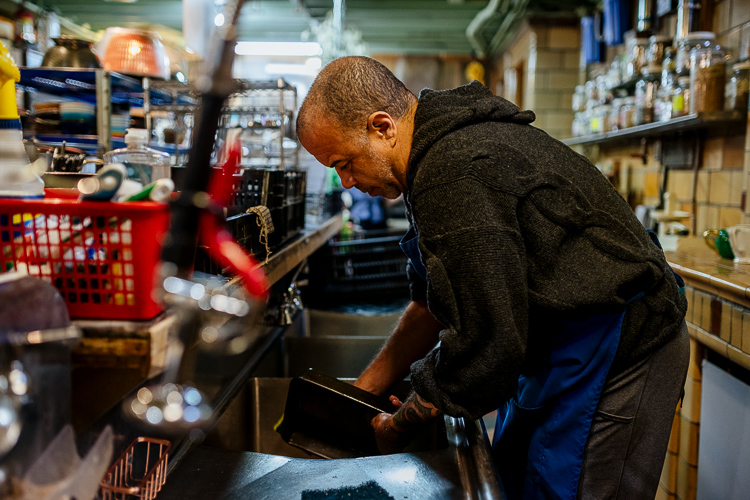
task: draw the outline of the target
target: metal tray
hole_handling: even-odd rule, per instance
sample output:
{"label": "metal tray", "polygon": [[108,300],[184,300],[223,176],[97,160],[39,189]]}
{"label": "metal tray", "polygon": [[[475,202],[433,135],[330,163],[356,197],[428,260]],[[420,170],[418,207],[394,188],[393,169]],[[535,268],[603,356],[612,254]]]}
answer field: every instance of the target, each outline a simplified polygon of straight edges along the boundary
{"label": "metal tray", "polygon": [[394,407],[390,402],[361,389],[315,370],[311,369],[303,375],[291,381],[284,414],[284,420],[281,432],[283,439],[288,443],[324,458],[354,458],[379,454],[370,421],[381,412],[394,412]]}

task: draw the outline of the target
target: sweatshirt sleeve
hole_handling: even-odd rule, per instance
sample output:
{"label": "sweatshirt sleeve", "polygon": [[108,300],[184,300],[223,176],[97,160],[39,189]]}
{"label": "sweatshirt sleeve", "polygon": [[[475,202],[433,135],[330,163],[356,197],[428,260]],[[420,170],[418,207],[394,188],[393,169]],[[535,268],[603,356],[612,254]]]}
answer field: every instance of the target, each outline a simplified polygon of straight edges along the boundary
{"label": "sweatshirt sleeve", "polygon": [[415,197],[414,210],[419,222],[420,247],[428,272],[427,300],[431,312],[446,328],[441,332],[439,346],[411,367],[413,388],[422,397],[431,402],[448,415],[476,418],[498,407],[516,393],[518,376],[525,358],[528,326],[528,298],[525,250],[516,214],[517,199],[506,193],[496,191],[471,180],[470,176],[428,190]]}

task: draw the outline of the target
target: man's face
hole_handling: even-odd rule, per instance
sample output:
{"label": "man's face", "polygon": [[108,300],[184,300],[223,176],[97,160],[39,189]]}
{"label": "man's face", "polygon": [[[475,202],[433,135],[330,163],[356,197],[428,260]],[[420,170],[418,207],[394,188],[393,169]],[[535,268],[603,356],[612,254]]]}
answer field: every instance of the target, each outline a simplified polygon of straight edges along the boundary
{"label": "man's face", "polygon": [[319,162],[328,167],[335,169],[341,180],[342,186],[347,189],[354,187],[371,196],[382,196],[389,199],[395,199],[402,193],[394,173],[396,170],[392,155],[393,151],[385,141],[363,131],[359,138],[347,137],[338,125],[329,120],[323,120],[315,129],[306,133],[304,137],[300,136],[300,142]]}

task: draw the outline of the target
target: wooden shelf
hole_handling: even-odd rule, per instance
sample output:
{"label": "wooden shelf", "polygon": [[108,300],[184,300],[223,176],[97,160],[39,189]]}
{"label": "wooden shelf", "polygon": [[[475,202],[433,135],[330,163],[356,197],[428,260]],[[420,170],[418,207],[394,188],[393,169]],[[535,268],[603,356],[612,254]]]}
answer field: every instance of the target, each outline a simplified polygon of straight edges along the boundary
{"label": "wooden shelf", "polygon": [[688,131],[704,131],[707,135],[734,134],[744,134],[747,118],[745,114],[738,111],[719,111],[715,112],[702,112],[672,119],[668,121],[646,124],[615,131],[572,138],[561,140],[567,146],[605,144],[621,142],[638,139],[665,136]]}

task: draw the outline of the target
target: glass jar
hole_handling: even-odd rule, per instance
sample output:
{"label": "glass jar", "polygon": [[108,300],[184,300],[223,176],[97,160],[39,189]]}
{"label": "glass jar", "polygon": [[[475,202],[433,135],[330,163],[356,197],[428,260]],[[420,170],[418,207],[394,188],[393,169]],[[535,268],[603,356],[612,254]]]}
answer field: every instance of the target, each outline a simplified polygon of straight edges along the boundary
{"label": "glass jar", "polygon": [[618,126],[622,129],[632,127],[635,125],[635,97],[631,96],[623,98],[622,104],[620,108],[620,117],[618,121]]}
{"label": "glass jar", "polygon": [[646,52],[649,45],[649,39],[645,38],[634,38],[631,46],[627,52],[628,62],[626,72],[626,81],[628,81],[639,77],[643,69],[647,64]]}
{"label": "glass jar", "polygon": [[733,74],[728,85],[729,89],[727,96],[728,109],[744,112],[748,112],[748,98],[750,91],[750,61],[744,61],[733,65]]}
{"label": "glass jar", "polygon": [[678,42],[678,47],[675,56],[675,70],[678,76],[689,76],[690,72],[690,52],[694,47],[699,46],[703,47],[707,43],[710,45],[715,38],[714,32],[691,32],[683,39]]}
{"label": "glass jar", "polygon": [[634,121],[636,125],[647,124],[655,121],[654,112],[659,87],[660,73],[660,68],[655,66],[649,66],[644,71],[636,84],[635,91],[635,116]]}
{"label": "glass jar", "polygon": [[604,127],[603,117],[601,111],[601,106],[593,109],[588,110],[590,118],[589,125],[589,133],[594,134],[599,134],[604,132]]}
{"label": "glass jar", "polygon": [[690,89],[690,78],[686,76],[678,77],[677,83],[674,87],[672,94],[672,106],[671,110],[673,118],[684,116],[689,113]]}
{"label": "glass jar", "polygon": [[612,114],[612,105],[606,104],[599,107],[598,110],[599,119],[601,120],[601,132],[610,132],[612,129],[611,112]]}
{"label": "glass jar", "polygon": [[585,99],[585,93],[583,85],[576,85],[574,93],[572,97],[572,110],[575,112],[579,112],[584,109]]}
{"label": "glass jar", "polygon": [[584,98],[586,103],[592,100],[596,100],[597,96],[596,91],[596,82],[593,80],[587,80],[584,86]]}
{"label": "glass jar", "polygon": [[690,62],[690,114],[706,111],[719,111],[724,109],[724,99],[726,79],[727,54],[719,45],[709,45],[699,48],[695,48],[691,51]]}
{"label": "glass jar", "polygon": [[647,64],[656,65],[661,65],[665,56],[665,51],[668,46],[671,46],[672,42],[671,38],[664,36],[651,36],[649,39],[649,43],[646,54],[646,58]]}
{"label": "glass jar", "polygon": [[572,124],[572,128],[571,132],[573,137],[577,137],[585,135],[583,123],[583,112],[579,111],[580,112],[575,112],[574,117]]}
{"label": "glass jar", "polygon": [[673,48],[668,46],[665,50],[664,58],[662,62],[661,81],[661,86],[673,86],[675,82],[676,76],[675,67],[675,60],[673,56]]}
{"label": "glass jar", "polygon": [[620,129],[620,114],[624,99],[620,97],[617,97],[613,99],[611,106],[609,125],[611,130],[615,131]]}
{"label": "glass jar", "polygon": [[664,86],[660,86],[657,95],[654,112],[655,120],[660,122],[669,121],[672,117],[672,105],[673,85],[671,84]]}

